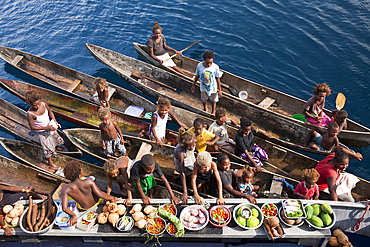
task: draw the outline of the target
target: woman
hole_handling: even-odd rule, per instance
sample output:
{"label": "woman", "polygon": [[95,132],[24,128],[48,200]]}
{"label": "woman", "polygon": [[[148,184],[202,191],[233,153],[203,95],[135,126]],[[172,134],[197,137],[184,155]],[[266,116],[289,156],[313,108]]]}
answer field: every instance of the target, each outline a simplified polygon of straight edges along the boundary
{"label": "woman", "polygon": [[180,68],[178,68],[174,62],[173,63],[172,59],[167,59],[171,56],[165,51],[168,50],[175,52],[177,55],[182,56],[182,52],[174,49],[166,45],[166,41],[164,35],[162,35],[162,30],[158,22],[155,22],[153,28],[152,26],[152,31],[153,35],[149,38],[146,44],[148,47],[148,52],[151,57],[162,65],[169,67],[182,74],[188,77],[192,78],[192,77],[183,72]]}

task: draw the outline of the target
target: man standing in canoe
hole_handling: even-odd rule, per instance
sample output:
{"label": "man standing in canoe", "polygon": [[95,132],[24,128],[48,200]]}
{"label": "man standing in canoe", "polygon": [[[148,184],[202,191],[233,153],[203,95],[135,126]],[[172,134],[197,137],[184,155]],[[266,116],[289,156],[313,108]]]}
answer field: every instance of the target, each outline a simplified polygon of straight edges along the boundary
{"label": "man standing in canoe", "polygon": [[161,26],[156,22],[155,21],[153,28],[152,26],[152,31],[153,35],[149,38],[146,44],[148,47],[148,53],[153,59],[157,61],[162,65],[169,67],[178,72],[188,77],[193,78],[185,73],[179,68],[176,65],[170,57],[166,50],[174,51],[177,55],[182,56],[182,52],[174,49],[170,47],[166,44],[166,40],[162,32]]}

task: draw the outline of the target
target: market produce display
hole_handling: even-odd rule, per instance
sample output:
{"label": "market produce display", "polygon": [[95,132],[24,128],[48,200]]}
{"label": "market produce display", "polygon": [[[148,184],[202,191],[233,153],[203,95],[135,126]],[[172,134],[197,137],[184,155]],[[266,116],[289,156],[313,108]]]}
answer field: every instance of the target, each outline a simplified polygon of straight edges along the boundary
{"label": "market produce display", "polygon": [[346,235],[339,229],[335,229],[333,232],[333,236],[331,237],[330,238],[328,243],[332,246],[338,246],[349,247],[353,247],[352,243],[351,243]]}
{"label": "market produce display", "polygon": [[151,235],[157,236],[163,234],[163,233],[165,230],[166,225],[165,220],[159,217],[155,217],[150,219],[149,219],[147,223],[146,224],[146,231]]}
{"label": "market produce display", "polygon": [[285,214],[286,218],[295,219],[301,218],[305,218],[306,217],[305,213],[303,209],[302,202],[299,200],[287,199],[283,201],[283,207]]}
{"label": "market produce display", "polygon": [[198,230],[203,229],[207,224],[209,219],[208,212],[201,206],[197,205],[193,205],[187,207],[183,209],[180,215],[180,219],[181,221],[184,225],[186,229],[191,230]]}
{"label": "market produce display", "polygon": [[104,224],[108,222],[108,221],[115,227],[117,222],[119,219],[120,215],[122,215],[126,213],[126,207],[122,204],[110,203],[112,202],[107,201],[105,205],[103,207],[102,211],[97,217],[97,219],[99,224]]}
{"label": "market produce display", "polygon": [[234,211],[233,212],[234,219],[239,226],[245,229],[255,229],[261,226],[262,225],[263,215],[260,209],[256,206],[252,204],[246,203],[245,204],[241,204],[235,207]]}
{"label": "market produce display", "polygon": [[128,216],[125,216],[121,217],[117,223],[117,228],[118,230],[126,232],[127,231],[131,230],[134,224],[134,222],[132,218]]}
{"label": "market produce display", "polygon": [[231,220],[231,214],[230,210],[226,207],[224,206],[218,205],[213,207],[209,209],[210,222],[211,224],[217,227],[222,227],[227,225]]}
{"label": "market produce display", "polygon": [[2,216],[6,224],[11,227],[15,227],[19,225],[20,216],[21,216],[24,211],[24,205],[21,203],[17,203],[14,207],[11,205],[5,205],[2,210]]}
{"label": "market produce display", "polygon": [[277,214],[278,210],[276,205],[271,203],[267,203],[262,205],[261,210],[264,216],[266,217],[277,216]]}
{"label": "market produce display", "polygon": [[295,227],[303,225],[304,222],[303,219],[299,218],[297,219],[293,219],[287,218],[282,207],[279,210],[279,211],[278,215],[280,219],[286,226],[290,226]]}
{"label": "market produce display", "polygon": [[158,213],[161,217],[166,218],[170,221],[170,223],[169,225],[173,225],[172,227],[170,226],[170,229],[168,229],[169,226],[167,226],[167,230],[169,233],[173,234],[177,237],[181,237],[184,236],[185,231],[183,223],[181,222],[179,218],[176,217],[176,216],[162,208],[161,207],[158,211]]}
{"label": "market produce display", "polygon": [[311,226],[318,229],[328,229],[332,227],[335,223],[336,220],[335,215],[330,205],[327,203],[319,204],[321,203],[316,203],[312,205],[310,204],[305,206],[305,211],[307,215],[306,222]]}

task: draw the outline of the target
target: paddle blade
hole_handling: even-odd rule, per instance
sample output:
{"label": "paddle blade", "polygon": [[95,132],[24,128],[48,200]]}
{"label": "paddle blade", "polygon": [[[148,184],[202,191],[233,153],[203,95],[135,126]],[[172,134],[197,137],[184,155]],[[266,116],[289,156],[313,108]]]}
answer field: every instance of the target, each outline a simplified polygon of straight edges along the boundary
{"label": "paddle blade", "polygon": [[336,100],[336,108],[339,110],[343,108],[345,104],[346,98],[342,93],[338,93]]}

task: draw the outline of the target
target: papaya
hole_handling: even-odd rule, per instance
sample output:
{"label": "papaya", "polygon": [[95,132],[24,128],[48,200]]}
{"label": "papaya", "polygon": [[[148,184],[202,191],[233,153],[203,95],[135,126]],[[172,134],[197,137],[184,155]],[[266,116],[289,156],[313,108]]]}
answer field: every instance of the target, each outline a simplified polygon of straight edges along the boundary
{"label": "papaya", "polygon": [[305,209],[307,217],[307,219],[310,219],[312,216],[314,211],[312,206],[308,205],[310,206],[306,206]]}
{"label": "papaya", "polygon": [[328,214],[332,214],[333,212],[332,208],[331,207],[328,203],[325,203],[321,205],[321,210],[326,213]]}
{"label": "papaya", "polygon": [[327,226],[331,225],[333,221],[329,214],[326,213],[322,211],[320,214],[320,217],[324,225]]}
{"label": "papaya", "polygon": [[254,216],[258,218],[259,214],[258,210],[254,208],[252,208],[251,211],[253,216]]}
{"label": "papaya", "polygon": [[318,216],[319,215],[321,211],[320,206],[320,204],[315,204],[313,205],[312,206],[313,210],[313,214],[311,215],[315,216]]}
{"label": "papaya", "polygon": [[246,225],[246,226],[251,228],[254,227],[258,226],[258,225],[260,222],[258,218],[254,216],[250,216],[252,217],[248,218]]}
{"label": "papaya", "polygon": [[323,220],[322,222],[321,218],[318,217],[313,215],[310,219],[307,220],[312,224],[317,227],[321,227],[320,228],[324,227]]}

